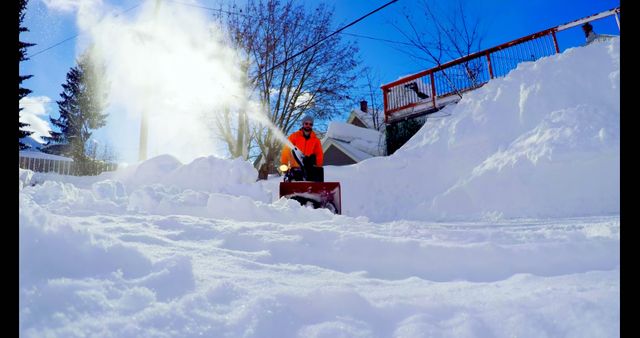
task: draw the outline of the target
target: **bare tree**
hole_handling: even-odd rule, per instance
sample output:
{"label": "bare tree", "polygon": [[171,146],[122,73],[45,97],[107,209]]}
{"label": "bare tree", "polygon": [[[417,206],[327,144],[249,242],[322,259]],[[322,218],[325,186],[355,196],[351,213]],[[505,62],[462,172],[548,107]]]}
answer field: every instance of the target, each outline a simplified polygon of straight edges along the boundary
{"label": "bare tree", "polygon": [[118,157],[117,153],[109,143],[100,142],[92,138],[86,145],[86,149],[85,151],[88,158],[94,161],[115,162],[117,161]]}
{"label": "bare tree", "polygon": [[228,107],[224,107],[222,114],[218,115],[218,119],[214,121],[217,130],[220,137],[226,145],[231,157],[234,158],[240,157],[245,160],[249,158],[249,151],[251,143],[253,139],[246,110],[233,111]]}
{"label": "bare tree", "polygon": [[369,108],[372,121],[372,127],[380,132],[383,129],[384,125],[381,114],[383,114],[383,109],[382,104],[378,98],[380,83],[382,83],[379,77],[379,74],[373,75],[370,68],[366,68],[364,72],[367,82],[367,96],[369,100],[370,104]]}
{"label": "bare tree", "polygon": [[[425,61],[432,66],[440,66],[445,62],[465,56],[480,50],[484,34],[480,31],[480,20],[476,18],[471,18],[465,8],[462,0],[458,0],[448,12],[431,6],[427,0],[420,0],[419,5],[421,17],[416,20],[405,12],[404,16],[407,27],[403,28],[396,24],[396,28],[408,42],[410,46],[400,50],[419,60]],[[478,62],[470,61],[462,64],[464,75],[473,86],[479,85],[478,79],[482,65]],[[454,91],[461,97],[461,93],[456,87],[455,82],[450,78],[455,75],[443,71],[443,76]]]}
{"label": "bare tree", "polygon": [[[248,71],[251,87],[261,103],[267,110],[267,118],[287,136],[305,114],[312,114],[318,119],[327,119],[340,113],[347,102],[347,95],[356,79],[353,72],[357,66],[355,58],[358,49],[353,43],[343,42],[342,37],[338,34],[294,57],[299,52],[329,36],[333,11],[322,3],[311,11],[292,0],[249,0],[241,10],[235,5],[225,12],[220,11],[219,16],[228,28],[232,41],[243,50],[250,63]],[[253,135],[262,160],[259,170],[259,178],[266,179],[268,173],[274,171],[274,163],[279,157],[282,145],[273,130],[263,126],[254,126]]]}
{"label": "bare tree", "polygon": [[[249,159],[249,155],[252,141],[254,140],[254,136],[251,130],[247,109],[246,100],[239,102],[238,109],[233,111],[231,107],[224,107],[222,113],[217,115],[219,117],[214,122],[216,128],[219,136],[226,145],[231,157],[236,158]],[[243,65],[244,73],[248,75],[249,63],[246,59]],[[244,82],[243,88],[247,88],[249,84]]]}

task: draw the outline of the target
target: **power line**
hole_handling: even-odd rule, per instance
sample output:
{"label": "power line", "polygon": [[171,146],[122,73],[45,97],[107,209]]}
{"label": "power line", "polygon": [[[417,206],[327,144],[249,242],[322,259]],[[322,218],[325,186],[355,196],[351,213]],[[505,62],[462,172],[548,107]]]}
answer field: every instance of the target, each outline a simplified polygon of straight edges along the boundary
{"label": "power line", "polygon": [[260,73],[258,77],[260,77],[265,74],[280,66],[290,60],[304,53],[310,49],[316,46],[329,38],[339,33],[345,29],[356,24],[357,23],[367,17],[398,1],[399,0],[392,0],[384,5],[372,11],[341,28],[316,42],[290,57],[282,61],[265,71]]}
{"label": "power line", "polygon": [[[373,40],[397,44],[418,48],[417,44],[407,42],[397,41],[379,38],[369,36],[347,33],[343,33],[341,34],[346,35]],[[443,51],[453,52],[457,52],[456,51],[452,49],[439,46],[435,44],[425,44],[425,47],[434,48],[439,49]]]}
{"label": "power line", "polygon": [[410,46],[414,46],[413,44],[406,42],[405,42],[390,40],[379,38],[368,36],[355,34],[347,33],[341,33],[344,35],[352,36],[356,37],[385,42]]}
{"label": "power line", "polygon": [[44,49],[37,52],[29,56],[29,58],[32,58],[46,51],[64,43],[65,42],[74,39],[80,35],[81,34],[77,34],[73,36],[72,36],[61,41]]}
{"label": "power line", "polygon": [[[29,55],[29,58],[33,58],[33,57],[51,49],[68,41],[74,39],[80,35],[82,35],[79,33],[67,38],[44,49],[37,52],[31,55]],[[134,9],[142,4],[142,2],[139,3],[129,8],[120,13],[115,15],[116,17],[129,11]]]}
{"label": "power line", "polygon": [[[250,16],[240,13],[234,12],[208,7],[191,4],[186,3],[174,0],[168,0],[181,5],[199,8],[214,11],[216,11],[227,14],[231,14],[248,17]],[[31,58],[53,48],[77,37],[82,34],[75,34],[75,35],[67,38],[48,47],[33,54],[28,57]],[[134,9],[142,4],[143,0],[139,3],[131,7],[116,15],[116,17],[129,11]]]}
{"label": "power line", "polygon": [[174,0],[167,0],[169,1],[178,4],[186,6],[215,11],[227,14],[237,15],[247,17],[251,17],[248,15],[236,12],[227,11],[220,9],[213,8],[209,7],[192,4],[182,2]]}
{"label": "power line", "polygon": [[[365,18],[398,1],[399,0],[392,0],[386,4],[372,11],[334,32],[292,56],[282,61],[260,75],[260,76],[267,72],[272,70],[280,66],[289,60],[294,58],[300,55],[331,37],[332,36],[339,33],[349,27],[354,25]],[[224,13],[249,17],[248,15],[236,12],[227,11],[220,9],[186,3],[174,0],[168,0],[171,2],[182,5]],[[32,58],[49,50],[66,42],[75,39],[82,34],[79,33],[58,42],[44,49],[30,55],[29,57]],[[355,34],[343,33],[344,34],[392,43],[409,45],[406,43],[364,36],[360,36]],[[143,3],[141,2],[133,6],[116,15],[116,17],[134,9],[141,5]]]}

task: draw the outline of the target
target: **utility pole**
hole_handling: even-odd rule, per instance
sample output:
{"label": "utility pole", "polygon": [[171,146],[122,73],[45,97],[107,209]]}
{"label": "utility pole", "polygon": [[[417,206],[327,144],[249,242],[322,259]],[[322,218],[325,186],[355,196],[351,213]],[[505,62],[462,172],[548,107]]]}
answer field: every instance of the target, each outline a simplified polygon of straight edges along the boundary
{"label": "utility pole", "polygon": [[[148,116],[149,104],[143,110],[142,114],[141,123],[140,133],[139,152],[139,161],[143,161],[147,159],[148,127]],[[155,21],[157,21],[157,17],[160,4],[160,0],[156,0],[155,6],[154,17]]]}
{"label": "utility pole", "polygon": [[145,108],[142,115],[140,132],[139,153],[139,161],[143,161],[147,159],[147,148],[148,126],[148,108]]}

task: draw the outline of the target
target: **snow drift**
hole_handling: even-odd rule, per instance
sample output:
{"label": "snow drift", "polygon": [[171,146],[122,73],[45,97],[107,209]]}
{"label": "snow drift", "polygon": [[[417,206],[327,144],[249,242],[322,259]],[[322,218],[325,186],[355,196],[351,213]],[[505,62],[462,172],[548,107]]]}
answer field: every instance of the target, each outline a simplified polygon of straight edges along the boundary
{"label": "snow drift", "polygon": [[506,217],[551,217],[617,214],[620,208],[620,133],[620,73],[619,38],[610,42],[569,49],[563,53],[520,65],[503,78],[495,79],[479,89],[465,95],[457,105],[449,106],[428,119],[420,131],[392,156],[367,160],[353,166],[326,170],[326,179],[340,181],[343,187],[343,210],[350,215],[364,215],[376,221],[386,221],[395,219],[442,220]]}

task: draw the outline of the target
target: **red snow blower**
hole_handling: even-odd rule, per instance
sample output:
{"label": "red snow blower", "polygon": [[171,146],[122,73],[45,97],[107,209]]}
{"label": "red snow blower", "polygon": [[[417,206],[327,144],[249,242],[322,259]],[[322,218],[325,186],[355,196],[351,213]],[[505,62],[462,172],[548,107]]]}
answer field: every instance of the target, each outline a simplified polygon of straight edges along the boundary
{"label": "red snow blower", "polygon": [[322,167],[315,166],[315,155],[305,157],[301,151],[295,147],[291,149],[293,157],[299,165],[299,167],[290,167],[284,164],[279,167],[280,171],[284,173],[284,178],[279,187],[279,196],[298,201],[302,206],[310,206],[314,208],[324,208],[329,210],[336,214],[341,214],[341,194],[339,182],[324,182],[324,172]]}

